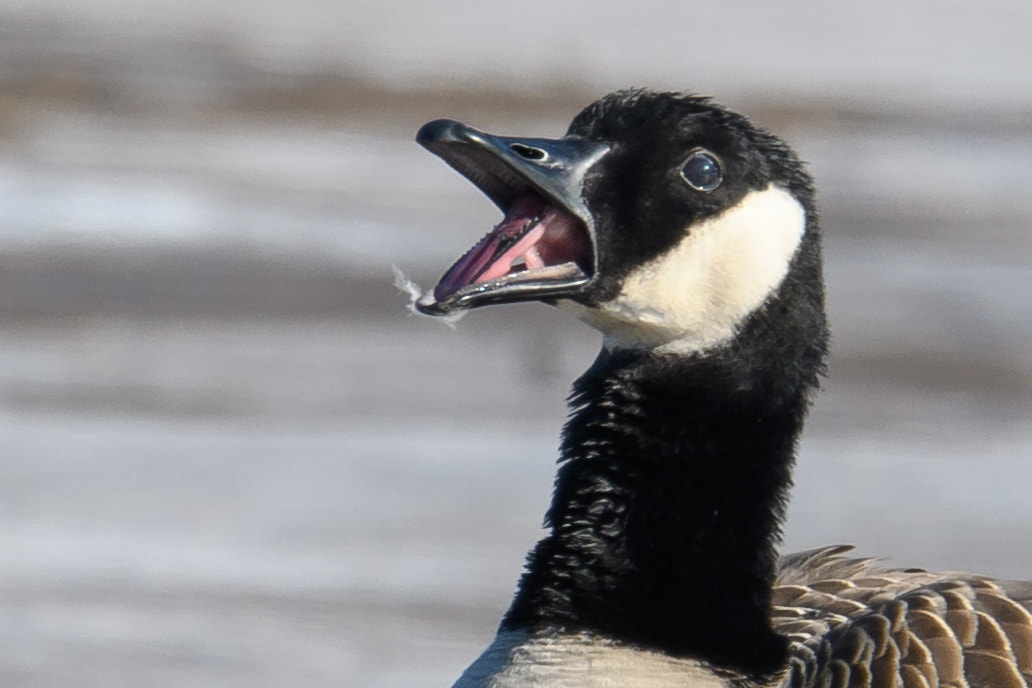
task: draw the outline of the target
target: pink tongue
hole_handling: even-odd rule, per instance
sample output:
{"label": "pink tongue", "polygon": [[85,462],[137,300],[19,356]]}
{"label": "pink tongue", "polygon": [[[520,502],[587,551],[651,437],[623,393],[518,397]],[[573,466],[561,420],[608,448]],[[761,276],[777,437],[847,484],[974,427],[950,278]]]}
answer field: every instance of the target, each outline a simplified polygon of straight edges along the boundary
{"label": "pink tongue", "polygon": [[529,222],[540,217],[548,204],[538,193],[528,192],[515,200],[501,223],[497,226],[448,270],[434,290],[434,299],[442,301],[464,287],[496,279],[510,272],[512,262],[521,256],[525,258],[527,268],[532,269],[545,265],[534,246],[542,237],[545,231],[544,222],[538,225],[521,237]]}

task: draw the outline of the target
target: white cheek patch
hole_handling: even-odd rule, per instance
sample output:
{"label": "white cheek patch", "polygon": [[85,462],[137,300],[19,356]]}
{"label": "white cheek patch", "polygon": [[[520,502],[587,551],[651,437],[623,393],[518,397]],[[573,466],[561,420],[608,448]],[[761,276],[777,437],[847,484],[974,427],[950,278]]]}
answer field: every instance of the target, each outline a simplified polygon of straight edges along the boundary
{"label": "white cheek patch", "polygon": [[616,298],[593,310],[569,304],[579,317],[604,332],[607,348],[647,348],[662,352],[691,353],[711,348],[732,338],[746,317],[761,306],[782,282],[804,233],[806,220],[804,207],[784,189],[771,186],[764,190],[751,192],[736,206],[691,228],[683,239],[671,249],[629,274]]}

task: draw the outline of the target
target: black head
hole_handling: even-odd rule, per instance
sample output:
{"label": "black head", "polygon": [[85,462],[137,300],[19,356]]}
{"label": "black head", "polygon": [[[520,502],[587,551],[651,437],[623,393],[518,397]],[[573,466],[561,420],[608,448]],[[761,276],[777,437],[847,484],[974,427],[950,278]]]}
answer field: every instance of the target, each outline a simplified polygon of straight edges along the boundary
{"label": "black head", "polygon": [[[773,184],[786,189],[812,212],[813,198],[811,179],[792,150],[781,140],[752,124],[746,117],[719,106],[707,97],[643,91],[622,91],[608,95],[583,110],[572,122],[567,134],[607,143],[611,150],[592,171],[584,192],[596,218],[600,273],[591,295],[595,302],[615,296],[625,274],[673,247],[697,224],[739,204],[750,191],[761,191]],[[706,186],[692,182],[710,182]]]}
{"label": "black head", "polygon": [[417,140],[473,181],[506,212],[506,218],[447,273],[433,294],[419,303],[422,311],[434,314],[506,301],[541,300],[565,307],[602,331],[611,346],[695,352],[728,341],[789,282],[809,282],[811,292],[802,306],[811,313],[823,313],[818,229],[811,179],[786,143],[705,97],[635,90],[612,93],[577,114],[564,138],[553,140],[494,137],[450,121],[431,122],[422,129]]}

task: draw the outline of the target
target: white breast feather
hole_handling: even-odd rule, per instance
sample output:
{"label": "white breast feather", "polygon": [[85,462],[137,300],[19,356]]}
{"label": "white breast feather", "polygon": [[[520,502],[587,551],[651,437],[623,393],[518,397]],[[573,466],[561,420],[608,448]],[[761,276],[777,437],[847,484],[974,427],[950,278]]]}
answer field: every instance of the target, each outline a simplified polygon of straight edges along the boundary
{"label": "white breast feather", "polygon": [[453,688],[636,688],[727,688],[717,677],[698,662],[618,645],[610,641],[583,635],[544,635],[530,636],[524,632],[505,632],[498,635],[495,640],[455,683]]}

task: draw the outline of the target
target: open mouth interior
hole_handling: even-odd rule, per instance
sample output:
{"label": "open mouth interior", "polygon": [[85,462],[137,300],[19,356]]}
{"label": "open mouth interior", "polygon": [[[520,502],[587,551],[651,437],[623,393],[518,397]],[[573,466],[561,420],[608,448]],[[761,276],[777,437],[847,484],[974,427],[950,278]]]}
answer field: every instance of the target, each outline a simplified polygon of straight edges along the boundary
{"label": "open mouth interior", "polygon": [[516,196],[502,221],[448,270],[434,290],[434,300],[441,303],[464,291],[484,285],[499,286],[513,284],[567,280],[591,276],[593,260],[592,242],[582,222],[569,212],[531,188]]}

